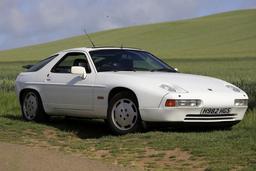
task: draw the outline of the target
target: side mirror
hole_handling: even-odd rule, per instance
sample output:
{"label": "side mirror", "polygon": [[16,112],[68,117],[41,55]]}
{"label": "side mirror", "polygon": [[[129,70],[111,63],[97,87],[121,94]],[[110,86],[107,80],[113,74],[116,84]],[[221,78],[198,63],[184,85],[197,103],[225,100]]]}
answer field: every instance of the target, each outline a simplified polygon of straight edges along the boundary
{"label": "side mirror", "polygon": [[178,68],[174,68],[174,70],[178,72]]}
{"label": "side mirror", "polygon": [[71,73],[74,74],[79,75],[79,76],[83,78],[81,79],[85,79],[86,77],[86,71],[84,67],[78,66],[72,66],[71,69]]}

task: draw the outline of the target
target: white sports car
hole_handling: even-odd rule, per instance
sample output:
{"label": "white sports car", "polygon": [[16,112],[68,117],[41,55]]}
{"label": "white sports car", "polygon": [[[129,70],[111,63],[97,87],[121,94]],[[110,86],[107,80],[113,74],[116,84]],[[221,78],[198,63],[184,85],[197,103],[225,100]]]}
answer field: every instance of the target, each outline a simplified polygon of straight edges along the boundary
{"label": "white sports car", "polygon": [[248,97],[246,93],[237,87],[229,83],[219,79],[204,76],[180,73],[150,53],[145,51],[129,48],[79,48],[61,51],[46,59],[45,59],[34,65],[27,66],[27,70],[19,74],[16,80],[16,92],[19,99],[24,119],[28,121],[39,121],[43,120],[50,115],[60,115],[76,117],[97,118],[106,119],[114,134],[124,134],[137,131],[143,123],[152,122],[167,122],[171,124],[191,123],[208,125],[219,124],[229,127],[242,120],[246,111],[248,102]]}

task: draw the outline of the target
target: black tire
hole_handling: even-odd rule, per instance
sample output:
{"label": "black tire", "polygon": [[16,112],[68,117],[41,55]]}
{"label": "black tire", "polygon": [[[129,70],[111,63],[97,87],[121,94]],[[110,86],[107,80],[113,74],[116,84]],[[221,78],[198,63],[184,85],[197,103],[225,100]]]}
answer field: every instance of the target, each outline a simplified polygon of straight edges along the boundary
{"label": "black tire", "polygon": [[36,91],[30,90],[23,93],[21,100],[21,104],[22,116],[24,120],[28,121],[32,121],[41,122],[45,121],[49,119],[49,116],[45,113],[40,96]]}
{"label": "black tire", "polygon": [[[141,127],[141,119],[139,111],[138,104],[136,97],[131,93],[127,91],[125,91],[117,94],[110,100],[107,113],[107,122],[112,131],[113,134],[118,135],[122,135],[139,131]],[[122,107],[118,106],[122,103]]]}

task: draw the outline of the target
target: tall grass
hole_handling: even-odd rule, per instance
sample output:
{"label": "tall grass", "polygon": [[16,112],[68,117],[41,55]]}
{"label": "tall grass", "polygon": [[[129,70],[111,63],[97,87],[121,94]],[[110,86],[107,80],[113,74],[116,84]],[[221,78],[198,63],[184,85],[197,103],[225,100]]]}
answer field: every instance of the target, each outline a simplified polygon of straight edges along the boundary
{"label": "tall grass", "polygon": [[256,82],[246,82],[242,80],[241,81],[233,82],[233,84],[241,88],[242,89],[248,94],[249,98],[248,106],[250,110],[251,109],[256,108]]}
{"label": "tall grass", "polygon": [[19,105],[15,92],[11,91],[8,92],[4,91],[1,90],[0,93],[0,116],[11,114],[12,115],[18,115],[20,114],[20,110]]}
{"label": "tall grass", "polygon": [[0,91],[4,92],[8,92],[16,90],[15,89],[15,80],[3,79],[1,80],[0,81]]}

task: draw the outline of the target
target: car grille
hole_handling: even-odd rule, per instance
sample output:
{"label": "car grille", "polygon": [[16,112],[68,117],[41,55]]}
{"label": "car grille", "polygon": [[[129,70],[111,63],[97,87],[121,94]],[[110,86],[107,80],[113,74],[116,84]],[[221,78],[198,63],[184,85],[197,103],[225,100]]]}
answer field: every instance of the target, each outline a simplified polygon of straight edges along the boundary
{"label": "car grille", "polygon": [[211,121],[218,120],[234,120],[236,118],[237,114],[206,114],[208,115],[202,114],[187,114],[185,118],[185,120],[213,120]]}

